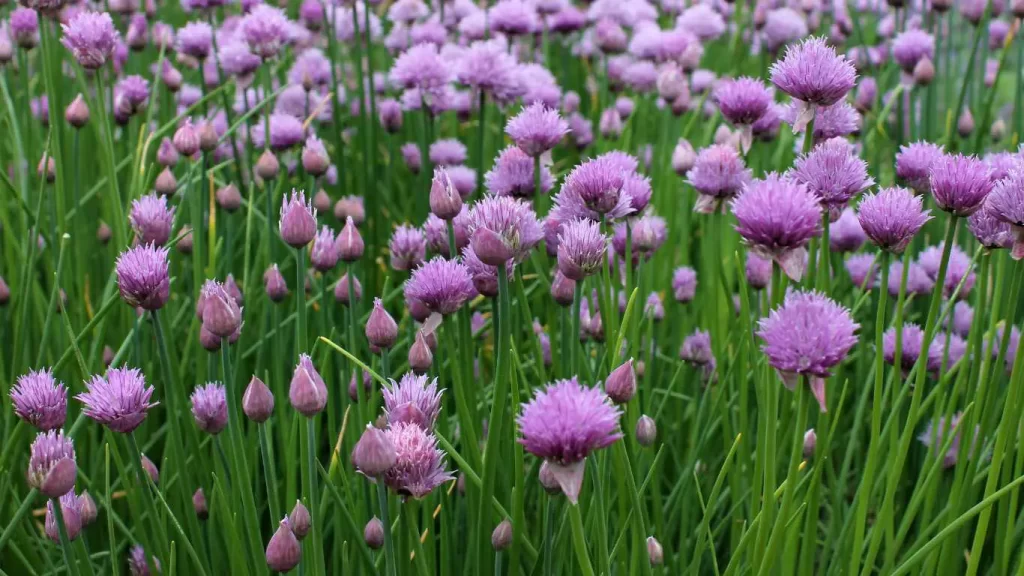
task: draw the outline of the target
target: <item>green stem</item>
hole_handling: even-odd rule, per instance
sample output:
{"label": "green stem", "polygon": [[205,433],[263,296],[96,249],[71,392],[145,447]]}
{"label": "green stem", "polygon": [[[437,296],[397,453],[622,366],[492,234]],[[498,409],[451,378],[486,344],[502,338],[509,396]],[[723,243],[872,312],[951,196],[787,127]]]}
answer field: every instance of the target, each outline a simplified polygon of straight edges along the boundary
{"label": "green stem", "polygon": [[381,521],[384,527],[384,552],[387,570],[387,576],[397,576],[395,555],[393,539],[392,538],[387,489],[382,478],[378,478],[376,482]]}
{"label": "green stem", "polygon": [[71,575],[76,576],[80,574],[77,561],[74,557],[71,547],[60,502],[58,498],[51,498],[50,500],[53,510],[58,528],[60,542],[65,562]]}
{"label": "green stem", "polygon": [[596,576],[588,554],[581,513],[578,504],[569,504],[569,513],[571,522],[572,536],[573,543],[578,562],[583,576]]}
{"label": "green stem", "polygon": [[269,449],[270,443],[266,424],[260,423],[258,427],[261,454],[264,470],[264,476],[267,492],[268,505],[272,519],[276,520],[282,517],[279,510],[279,501],[276,483],[275,470]]}

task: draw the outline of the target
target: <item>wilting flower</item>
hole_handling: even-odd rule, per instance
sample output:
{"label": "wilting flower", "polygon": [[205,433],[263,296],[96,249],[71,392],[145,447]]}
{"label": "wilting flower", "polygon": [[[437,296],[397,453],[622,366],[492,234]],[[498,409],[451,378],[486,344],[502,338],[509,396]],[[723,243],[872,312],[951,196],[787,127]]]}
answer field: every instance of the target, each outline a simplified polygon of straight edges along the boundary
{"label": "wilting flower", "polygon": [[394,446],[397,458],[394,464],[384,474],[384,480],[387,485],[399,494],[411,496],[415,498],[423,498],[444,482],[455,478],[445,470],[444,452],[437,447],[437,440],[435,436],[417,424],[406,422],[393,423],[385,433]]}
{"label": "wilting flower", "polygon": [[191,395],[192,413],[198,427],[205,432],[215,435],[222,431],[228,423],[228,412],[225,388],[223,384],[212,382],[196,388]]}
{"label": "wilting flower", "polygon": [[10,394],[15,414],[23,420],[42,431],[58,429],[62,427],[66,419],[67,403],[67,388],[53,377],[52,369],[44,369],[37,371],[31,370],[26,374],[19,377],[15,386],[11,389]]}
{"label": "wilting flower", "polygon": [[426,262],[414,271],[405,286],[404,292],[407,299],[411,298],[421,303],[430,311],[448,315],[453,314],[473,295],[474,289],[472,279],[466,266],[456,260],[447,260],[438,256]]}
{"label": "wilting flower", "polygon": [[106,426],[115,432],[130,433],[140,425],[145,418],[149,409],[157,404],[149,402],[154,390],[152,386],[147,387],[143,374],[139,369],[126,367],[108,369],[105,376],[95,375],[86,383],[87,391],[75,397],[85,405],[84,414],[90,418]]}
{"label": "wilting flower", "polygon": [[805,186],[770,172],[763,180],[757,180],[746,186],[744,190],[732,203],[732,210],[738,221],[737,230],[750,247],[761,256],[774,259],[793,281],[799,281],[806,265],[806,245],[810,238],[819,235],[821,231],[821,209],[816,198]]}
{"label": "wilting flower", "polygon": [[937,160],[932,167],[930,177],[932,193],[939,208],[959,216],[969,216],[981,208],[986,198],[993,188],[994,184],[990,177],[991,169],[981,160],[972,156],[944,155]]}
{"label": "wilting flower", "polygon": [[133,247],[122,253],[118,258],[115,266],[119,291],[124,301],[134,308],[140,307],[147,310],[158,310],[165,304],[169,296],[168,248],[148,244]]}
{"label": "wilting flower", "polygon": [[622,437],[619,427],[620,410],[613,406],[607,395],[600,388],[581,385],[575,378],[556,381],[537,391],[533,399],[523,405],[517,420],[521,436],[519,441],[527,451],[545,460],[570,502],[575,504],[578,500],[583,478],[585,459],[592,452],[610,445]]}
{"label": "wilting flower", "polygon": [[931,217],[930,210],[922,209],[922,198],[903,188],[896,187],[882,189],[876,194],[867,194],[860,203],[858,209],[858,218],[865,234],[882,249],[898,254],[902,253],[912,238]]}
{"label": "wilting flower", "polygon": [[426,375],[416,375],[408,372],[398,382],[391,380],[391,385],[382,390],[385,412],[387,416],[389,425],[393,427],[399,423],[415,424],[428,431],[432,429],[440,412],[442,391],[438,391],[436,378],[430,381]]}
{"label": "wilting flower", "polygon": [[31,446],[29,462],[26,477],[29,485],[37,489],[48,498],[56,498],[64,495],[73,489],[77,472],[76,458],[74,447],[70,438],[65,436],[63,430],[51,430],[44,432],[40,432]]}
{"label": "wilting flower", "polygon": [[810,387],[822,411],[826,410],[824,379],[830,375],[830,370],[842,361],[857,342],[855,333],[859,325],[853,321],[848,310],[832,300],[817,292],[792,291],[787,295],[783,304],[759,323],[758,335],[764,342],[762,349],[772,366],[777,369],[785,384],[791,391],[798,383],[797,376],[808,378]]}

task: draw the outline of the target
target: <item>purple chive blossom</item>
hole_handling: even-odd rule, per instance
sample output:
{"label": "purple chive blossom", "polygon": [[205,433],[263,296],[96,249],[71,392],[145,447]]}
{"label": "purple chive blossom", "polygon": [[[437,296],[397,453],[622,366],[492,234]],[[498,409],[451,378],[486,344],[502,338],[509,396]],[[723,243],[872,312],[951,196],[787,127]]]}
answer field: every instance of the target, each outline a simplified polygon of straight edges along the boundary
{"label": "purple chive blossom", "polygon": [[540,28],[540,21],[535,7],[532,3],[525,0],[501,0],[488,9],[488,18],[492,30],[513,37],[530,33]]}
{"label": "purple chive blossom", "polygon": [[692,301],[696,294],[697,282],[697,273],[692,267],[686,266],[681,266],[675,269],[672,279],[672,286],[674,298],[679,302],[686,303]]}
{"label": "purple chive blossom", "polygon": [[252,53],[266,60],[276,56],[287,38],[289,22],[286,15],[281,9],[264,4],[258,4],[242,19],[238,29],[242,37],[248,45]]}
{"label": "purple chive blossom", "polygon": [[30,49],[37,45],[39,41],[38,30],[38,14],[33,8],[19,7],[11,11],[9,18],[9,27],[11,34],[19,46]]}
{"label": "purple chive blossom", "polygon": [[[972,260],[959,246],[953,245],[951,250],[943,286],[944,295],[948,298],[959,288],[958,298],[963,299],[969,294],[975,282],[975,275],[972,269]],[[918,262],[934,284],[937,280],[942,256],[942,245],[935,245],[927,248],[920,253]]]}
{"label": "purple chive blossom", "polygon": [[654,320],[655,321],[660,321],[664,319],[665,310],[663,302],[659,293],[653,292],[648,295],[645,303],[644,310],[645,316]]}
{"label": "purple chive blossom", "polygon": [[[433,214],[429,214],[424,224],[423,230],[426,238],[427,246],[431,251],[450,258],[449,252],[447,223]],[[458,252],[469,245],[469,229],[470,223],[469,210],[464,204],[459,214],[452,220],[455,236],[455,245]]]}
{"label": "purple chive blossom", "polygon": [[72,440],[61,430],[51,430],[46,432],[40,432],[32,444],[26,477],[28,484],[50,498],[54,498],[64,495],[73,489],[77,472],[76,457]]}
{"label": "purple chive blossom", "polygon": [[993,188],[994,184],[990,178],[991,170],[986,163],[975,157],[958,155],[942,155],[931,168],[930,179],[932,193],[939,208],[958,216],[969,216],[981,208],[986,198]]}
{"label": "purple chive blossom", "polygon": [[808,26],[804,15],[796,10],[787,6],[784,6],[767,12],[761,32],[766,48],[772,53],[776,53],[781,47],[804,37],[808,34]]}
{"label": "purple chive blossom", "polygon": [[560,116],[557,110],[546,108],[542,103],[534,103],[509,120],[505,130],[508,135],[519,148],[529,156],[536,157],[553,148],[569,131],[569,126]]}
{"label": "purple chive blossom", "polygon": [[582,484],[585,459],[592,452],[610,445],[622,437],[619,427],[620,410],[613,405],[607,395],[598,387],[583,386],[574,378],[566,380],[558,380],[537,391],[533,399],[523,405],[517,421],[521,436],[518,441],[524,446],[525,450],[546,461],[562,489],[571,503],[577,503]]}
{"label": "purple chive blossom", "polygon": [[984,156],[983,160],[991,169],[991,176],[992,181],[997,183],[1001,180],[1009,176],[1011,172],[1015,170],[1024,169],[1024,156],[1009,152],[999,152],[989,153]]}
{"label": "purple chive blossom", "polygon": [[876,263],[876,256],[872,254],[853,254],[848,257],[845,262],[845,266],[853,284],[858,288],[868,290],[876,286],[878,273],[878,267]]}
{"label": "purple chive blossom", "polygon": [[680,349],[679,355],[681,359],[696,366],[700,367],[713,364],[715,360],[713,355],[710,332],[698,330],[689,336],[685,337]]}
{"label": "purple chive blossom", "polygon": [[219,50],[218,55],[220,66],[225,74],[237,77],[247,77],[258,69],[261,63],[261,58],[250,50],[248,44],[240,39],[236,38],[218,46]]}
{"label": "purple chive blossom", "polygon": [[826,411],[825,385],[824,378],[830,376],[830,370],[842,361],[857,342],[855,333],[859,326],[852,318],[848,310],[820,293],[793,291],[787,295],[783,304],[759,323],[758,335],[764,342],[762,349],[772,366],[778,370],[786,386],[792,390],[798,383],[797,376],[808,378],[811,390],[819,404],[821,411]]}
{"label": "purple chive blossom", "polygon": [[[922,266],[916,262],[912,262],[907,271],[906,294],[910,294],[922,296],[928,295],[932,292],[935,283]],[[903,271],[902,263],[896,260],[890,267],[888,291],[890,295],[895,297],[899,294]]]}
{"label": "purple chive blossom", "polygon": [[[484,174],[484,183],[487,190],[493,196],[510,196],[518,198],[530,198],[537,194],[535,175],[534,171],[536,164],[533,158],[517,146],[509,146],[502,151],[496,159],[493,168]],[[549,169],[542,161],[540,168],[541,172],[540,184],[542,192],[547,192],[553,187],[554,181]]]}
{"label": "purple chive blossom", "polygon": [[967,337],[973,324],[974,316],[974,309],[966,302],[960,301],[954,306],[951,324],[954,333],[963,337]]}
{"label": "purple chive blossom", "polygon": [[629,198],[623,197],[622,190],[627,176],[636,171],[636,163],[630,168],[606,154],[595,159],[589,160],[575,167],[566,178],[561,190],[555,200],[557,206],[556,210],[562,210],[566,217],[585,217],[596,221],[605,216],[616,218],[624,217],[632,212]]}
{"label": "purple chive blossom", "polygon": [[676,27],[691,33],[704,42],[716,39],[726,31],[727,27],[725,20],[711,5],[695,3],[681,13],[676,21]]}
{"label": "purple chive blossom", "polygon": [[419,44],[410,48],[399,56],[395,61],[390,72],[391,81],[397,86],[402,88],[419,90],[423,96],[438,96],[451,79],[451,66],[442,59],[436,46],[432,44]]}
{"label": "purple chive blossom", "polygon": [[[989,249],[1011,248],[1014,243],[1014,234],[1011,226],[1005,222],[1001,221],[983,208],[971,215],[967,221],[968,229],[981,245]],[[986,204],[991,203],[990,199]]]}
{"label": "purple chive blossom", "polygon": [[[463,200],[468,199],[475,192],[477,173],[475,170],[466,166],[451,166],[446,169],[450,182]],[[547,173],[550,179],[550,173],[546,167],[542,167],[542,189],[543,185],[544,174]]]}
{"label": "purple chive blossom", "polygon": [[437,440],[435,436],[414,423],[400,422],[391,426],[385,433],[389,440],[393,444],[397,458],[394,465],[384,473],[384,482],[393,490],[401,495],[423,498],[444,482],[453,480],[454,476],[445,470],[445,453],[437,447]]}
{"label": "purple chive blossom", "polygon": [[899,33],[892,41],[892,55],[897,64],[908,74],[913,72],[916,65],[923,59],[934,60],[935,39],[932,35],[920,29],[909,29]]}
{"label": "purple chive blossom", "polygon": [[[480,260],[472,249],[468,247],[462,251],[462,262],[467,268],[472,278],[473,285],[477,292],[486,297],[497,297],[498,293],[498,270],[497,266],[487,264]],[[514,273],[515,260],[509,259],[506,263],[507,274],[510,280]]]}
{"label": "purple chive blossom", "polygon": [[751,173],[734,147],[723,145],[712,145],[700,151],[688,173],[687,182],[699,193],[694,210],[700,213],[712,213],[724,207],[724,203],[738,194],[751,179]]}
{"label": "purple chive blossom", "polygon": [[525,88],[520,81],[515,60],[504,45],[495,40],[474,42],[465,51],[455,66],[458,81],[469,87],[483,92],[492,97],[499,103],[510,103],[525,92]]}
{"label": "purple chive blossom", "polygon": [[212,382],[196,388],[191,395],[192,409],[193,416],[199,429],[210,434],[215,435],[222,431],[228,423],[228,413],[225,386],[218,383]]}
{"label": "purple chive blossom", "polygon": [[[132,576],[150,576],[151,572],[151,564],[147,559],[146,553],[142,546],[138,545],[133,545],[129,552],[128,565]],[[159,562],[155,556],[151,556],[152,563],[157,569],[159,575]]]}
{"label": "purple chive blossom", "polygon": [[205,60],[211,53],[213,37],[213,31],[210,25],[205,22],[199,21],[193,21],[186,24],[177,31],[177,47],[179,52],[199,60]]}
{"label": "purple chive blossom", "polygon": [[943,151],[940,145],[922,141],[902,146],[896,156],[896,176],[918,193],[926,193],[931,191],[930,177],[932,168],[943,156]]}
{"label": "purple chive blossom", "polygon": [[[80,499],[74,492],[73,488],[59,497],[58,502],[61,508],[65,532],[69,541],[75,540],[83,527],[83,519]],[[57,524],[57,519],[52,500],[47,502],[44,523],[44,533],[55,543],[60,543],[60,529]]]}
{"label": "purple chive blossom", "polygon": [[389,425],[393,427],[400,423],[415,424],[425,430],[431,430],[435,423],[440,412],[442,391],[437,390],[437,379],[429,380],[426,375],[416,375],[408,372],[398,382],[390,380],[391,385],[382,390],[385,411]]}
{"label": "purple chive blossom", "polygon": [[[961,425],[963,412],[958,412],[948,419],[944,415],[937,418],[937,426],[935,421],[929,421],[923,432],[918,436],[918,440],[925,446],[942,458],[942,468],[947,469],[954,467],[957,463],[963,430]],[[971,436],[972,440],[968,455],[975,455],[977,447],[977,442],[981,431],[980,426],[976,426]],[[938,454],[939,450],[949,441],[949,446],[945,453]],[[953,434],[952,440],[948,439],[950,434]]]}
{"label": "purple chive blossom", "polygon": [[994,187],[985,204],[985,211],[997,219],[1010,225],[1011,229],[1015,235],[1012,251],[1013,258],[1019,260],[1024,257],[1024,167],[1019,170],[1012,170],[1008,177],[998,182]]}
{"label": "purple chive blossom", "polygon": [[882,249],[898,254],[902,253],[912,238],[931,217],[929,211],[922,208],[922,198],[903,188],[896,187],[882,189],[876,194],[866,194],[858,206],[858,218],[862,228],[870,240]]}
{"label": "purple chive blossom", "polygon": [[852,147],[847,141],[840,139],[832,139],[823,142],[815,147],[807,154],[798,158],[790,175],[793,180],[806,186],[809,191],[818,197],[824,209],[829,211],[832,221],[836,220],[851,198],[875,184],[873,180],[868,174],[867,164],[853,153]]}
{"label": "purple chive blossom", "polygon": [[761,290],[765,288],[770,284],[773,270],[773,263],[771,259],[763,258],[751,250],[747,255],[745,263],[745,275],[750,286],[756,290]]}
{"label": "purple chive blossom", "polygon": [[316,235],[313,241],[313,246],[310,255],[310,259],[313,266],[318,271],[325,272],[334,268],[338,261],[339,257],[339,253],[335,245],[335,234],[328,226],[322,226],[320,230]]}
{"label": "purple chive blossom", "polygon": [[748,126],[760,119],[767,111],[772,101],[772,94],[762,81],[748,77],[741,77],[736,79],[723,80],[714,88],[713,95],[714,100],[722,114],[728,121],[735,125]]}
{"label": "purple chive blossom", "polygon": [[601,231],[599,223],[584,219],[577,219],[564,224],[561,228],[558,238],[557,258],[558,268],[564,276],[572,280],[581,280],[597,272],[605,258],[608,239]]}
{"label": "purple chive blossom", "polygon": [[81,11],[71,18],[69,24],[61,24],[63,35],[61,42],[68,49],[83,68],[94,70],[101,68],[113,54],[115,47],[119,40],[119,35],[109,14],[105,12],[99,12]]}
{"label": "purple chive blossom", "polygon": [[807,190],[805,186],[770,172],[763,180],[757,180],[745,187],[744,191],[732,202],[732,210],[738,221],[737,231],[754,251],[777,262],[790,278],[797,282],[801,279],[806,263],[807,252],[805,247],[808,241],[821,233],[821,209],[815,196]]}
{"label": "purple chive blossom", "polygon": [[[925,368],[930,372],[937,371],[941,366],[943,354],[943,342],[939,339],[935,339],[929,344],[928,349],[924,351],[924,332],[921,327],[913,323],[905,323],[902,329],[900,366],[904,374],[910,371],[920,358],[923,351],[926,355]],[[886,363],[893,365],[895,361],[897,336],[895,328],[890,328],[883,334],[883,358]]]}
{"label": "purple chive blossom", "polygon": [[[650,259],[655,251],[662,245],[667,238],[667,225],[664,219],[652,213],[647,213],[631,221],[633,245],[633,262]],[[622,257],[626,258],[626,223],[619,223],[615,228],[612,243],[617,253]]]}
{"label": "purple chive blossom", "polygon": [[175,212],[175,208],[167,206],[167,198],[156,194],[149,194],[133,201],[129,217],[130,222],[135,233],[139,244],[152,244],[158,246],[164,245],[169,240]]}
{"label": "purple chive blossom", "polygon": [[463,143],[456,139],[444,139],[433,142],[429,147],[428,152],[428,157],[433,164],[441,166],[446,166],[463,164],[467,158],[467,148]]}
{"label": "purple chive blossom", "polygon": [[421,265],[425,261],[427,240],[423,230],[404,224],[396,228],[389,243],[390,264],[393,269],[399,271],[410,271]]}
{"label": "purple chive blossom", "polygon": [[271,114],[269,119],[270,129],[270,138],[268,143],[265,134],[265,122],[258,122],[251,128],[251,142],[254,148],[263,148],[267,146],[276,151],[284,151],[296,146],[305,141],[306,136],[302,121],[292,115],[276,112]]}
{"label": "purple chive blossom", "polygon": [[119,368],[110,368],[105,376],[95,375],[86,383],[87,391],[75,397],[85,405],[84,411],[85,415],[116,432],[129,433],[139,426],[145,418],[149,409],[157,404],[149,402],[154,390],[152,386],[147,387],[143,374],[139,369],[125,367]]}
{"label": "purple chive blossom", "polygon": [[457,311],[474,293],[473,281],[465,265],[456,260],[447,260],[441,257],[435,257],[414,270],[405,285],[404,292],[407,299],[414,299],[426,307],[429,311],[449,315]]}
{"label": "purple chive blossom", "polygon": [[830,249],[835,252],[853,252],[859,249],[863,245],[867,238],[863,228],[852,209],[848,208],[844,210],[836,221],[830,224],[830,238],[829,236]]}
{"label": "purple chive blossom", "polygon": [[140,307],[146,310],[158,310],[165,304],[169,297],[168,247],[155,247],[152,243],[131,248],[119,255],[115,266],[119,291],[125,302],[134,308]]}
{"label": "purple chive blossom", "polygon": [[64,384],[55,380],[50,369],[44,369],[38,371],[32,370],[18,378],[16,385],[11,389],[10,394],[14,411],[18,417],[42,431],[52,430],[61,428],[65,422],[67,409],[67,389]]}
{"label": "purple chive blossom", "polygon": [[788,47],[783,59],[774,63],[770,69],[772,83],[800,103],[794,124],[795,128],[802,128],[814,115],[814,107],[827,107],[839,102],[854,87],[856,76],[854,66],[845,56],[837,55],[834,49],[828,45],[824,37],[811,37],[800,44]]}
{"label": "purple chive blossom", "polygon": [[518,262],[523,261],[529,253],[543,238],[543,232],[535,213],[529,205],[519,200],[505,196],[485,198],[475,204],[470,211],[470,243],[477,255],[483,262],[493,265],[500,265],[510,258]]}
{"label": "purple chive blossom", "polygon": [[[829,139],[840,138],[853,134],[860,130],[861,122],[861,116],[852,106],[845,101],[841,101],[831,106],[821,107],[816,112],[812,138],[815,144],[823,142]],[[799,111],[798,106],[794,105],[783,112],[790,122],[794,124],[794,132],[804,132],[806,128],[797,124]]]}
{"label": "purple chive blossom", "polygon": [[316,210],[307,202],[304,192],[293,190],[291,196],[285,195],[280,211],[279,229],[283,240],[294,248],[303,248],[316,237]]}
{"label": "purple chive blossom", "polygon": [[323,87],[329,84],[331,79],[331,63],[319,48],[309,48],[299,54],[289,70],[288,75],[290,82],[310,88],[315,87]]}
{"label": "purple chive blossom", "polygon": [[203,284],[196,307],[196,314],[202,321],[201,329],[220,339],[227,338],[233,342],[239,336],[242,323],[242,315],[243,309],[238,305],[237,301],[228,291],[225,285],[215,280],[210,279]]}

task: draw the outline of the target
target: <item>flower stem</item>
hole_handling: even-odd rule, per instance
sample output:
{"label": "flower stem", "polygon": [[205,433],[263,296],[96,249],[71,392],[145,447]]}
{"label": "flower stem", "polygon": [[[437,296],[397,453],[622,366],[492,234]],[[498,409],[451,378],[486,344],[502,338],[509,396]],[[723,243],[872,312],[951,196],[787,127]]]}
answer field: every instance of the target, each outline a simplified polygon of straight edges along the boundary
{"label": "flower stem", "polygon": [[306,317],[305,294],[305,254],[303,248],[296,248],[296,283],[295,287],[296,295],[296,332],[297,352],[300,354],[306,351]]}
{"label": "flower stem", "polygon": [[391,525],[389,513],[388,496],[387,489],[382,479],[378,478],[376,482],[381,521],[384,527],[384,552],[387,570],[386,572],[387,576],[397,576],[394,546],[391,531]]}
{"label": "flower stem", "polygon": [[70,574],[73,576],[79,576],[79,571],[77,561],[74,557],[71,548],[71,544],[68,535],[60,502],[58,498],[51,498],[51,501],[59,534],[63,555]]}
{"label": "flower stem", "polygon": [[595,574],[587,550],[581,513],[578,504],[569,504],[569,510],[574,548],[583,576],[594,576]]}

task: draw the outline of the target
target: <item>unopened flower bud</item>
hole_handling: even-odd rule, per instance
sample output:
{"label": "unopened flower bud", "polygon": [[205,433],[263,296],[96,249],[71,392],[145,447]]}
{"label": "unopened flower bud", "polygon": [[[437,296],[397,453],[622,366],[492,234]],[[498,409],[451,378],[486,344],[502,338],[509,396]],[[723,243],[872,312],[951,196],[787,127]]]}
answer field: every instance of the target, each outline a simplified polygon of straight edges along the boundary
{"label": "unopened flower bud", "polygon": [[286,516],[279,524],[278,528],[268,544],[265,553],[265,557],[268,567],[274,572],[288,572],[298,565],[301,558],[301,547],[290,526]]}
{"label": "unopened flower bud", "polygon": [[53,183],[56,176],[56,164],[54,158],[46,153],[37,166],[37,173],[40,177],[44,177],[48,183]]}
{"label": "unopened flower bud", "polygon": [[275,154],[268,149],[261,154],[257,162],[254,170],[258,176],[265,181],[276,178],[280,170],[280,164]]}
{"label": "unopened flower bud", "polygon": [[804,458],[811,458],[815,451],[817,439],[815,430],[813,428],[807,430],[804,435],[803,444],[803,454]]}
{"label": "unopened flower bud", "polygon": [[631,357],[628,361],[622,364],[610,373],[605,384],[606,393],[613,402],[617,404],[623,404],[627,403],[632,399],[636,392],[636,377],[633,368],[633,360]]}
{"label": "unopened flower bud", "polygon": [[83,527],[87,526],[94,522],[98,514],[98,511],[96,503],[87,490],[84,490],[78,497],[80,511],[81,521]]}
{"label": "unopened flower bud", "polygon": [[915,84],[922,86],[926,86],[930,84],[934,78],[935,74],[935,68],[930,58],[926,57],[922,57],[916,64],[913,70],[913,77]]}
{"label": "unopened flower bud", "polygon": [[957,122],[957,130],[959,135],[964,138],[968,137],[974,131],[975,123],[973,116],[969,108],[965,107]]}
{"label": "unopened flower bud", "polygon": [[336,244],[340,260],[347,262],[354,262],[359,260],[363,255],[365,248],[364,242],[359,231],[351,217],[347,218],[345,226],[339,234]]}
{"label": "unopened flower bud", "polygon": [[169,167],[165,167],[158,175],[154,184],[154,189],[158,194],[169,197],[175,195],[177,188],[177,182],[175,177]]}
{"label": "unopened flower bud", "polygon": [[556,271],[554,278],[551,285],[550,292],[552,297],[558,305],[565,307],[572,305],[575,293],[576,282],[564,276],[560,271]]}
{"label": "unopened flower bud", "polygon": [[431,211],[434,215],[443,220],[452,220],[461,212],[463,205],[462,199],[451,180],[445,168],[441,167],[435,169],[429,194],[429,202]]}
{"label": "unopened flower bud", "polygon": [[202,486],[193,493],[192,502],[195,514],[199,520],[206,520],[209,515],[208,506]]}
{"label": "unopened flower bud", "polygon": [[312,519],[309,511],[298,499],[289,515],[289,523],[293,532],[298,540],[302,540],[307,534],[311,527]]}
{"label": "unopened flower bud", "polygon": [[364,540],[368,547],[373,550],[380,549],[384,543],[384,526],[380,519],[375,516],[366,523],[364,530]]}
{"label": "unopened flower bud", "polygon": [[178,128],[173,137],[173,144],[178,153],[186,157],[191,157],[199,151],[200,147],[200,137],[198,132],[189,119],[185,121],[183,125]]}
{"label": "unopened flower bud", "polygon": [[496,528],[492,531],[491,540],[492,546],[495,551],[501,551],[505,550],[511,545],[513,536],[512,523],[507,519],[505,519],[495,527]]}
{"label": "unopened flower bud", "polygon": [[358,471],[368,477],[375,478],[381,476],[395,465],[397,458],[395,447],[384,431],[369,425],[362,434],[353,450],[352,457],[352,463]]}
{"label": "unopened flower bud", "polygon": [[260,423],[265,422],[273,413],[275,402],[273,394],[263,381],[253,375],[243,395],[242,403],[243,411],[247,418],[255,422]]}
{"label": "unopened flower bud", "polygon": [[382,301],[379,297],[374,300],[374,306],[369,318],[365,327],[365,333],[367,338],[371,345],[381,349],[388,349],[392,347],[397,339],[398,333],[398,327],[396,322],[383,306]]}
{"label": "unopened flower bud", "polygon": [[211,122],[204,122],[200,127],[198,131],[200,149],[205,152],[212,152],[218,147],[218,136]]}
{"label": "unopened flower bud", "polygon": [[90,116],[90,112],[82,94],[78,94],[74,100],[69,104],[65,110],[65,119],[69,124],[75,128],[82,128],[88,121]]}
{"label": "unopened flower bud", "polygon": [[647,538],[647,549],[649,561],[652,566],[660,566],[664,561],[662,545],[652,536]]}
{"label": "unopened flower bud", "polygon": [[432,364],[433,356],[432,352],[425,339],[422,331],[417,331],[414,343],[410,348],[408,354],[408,360],[410,369],[417,374],[425,374],[429,369]]}
{"label": "unopened flower bud", "polygon": [[655,421],[651,417],[646,415],[642,415],[637,422],[635,430],[635,436],[638,444],[647,447],[653,445],[657,436],[657,429]]}

